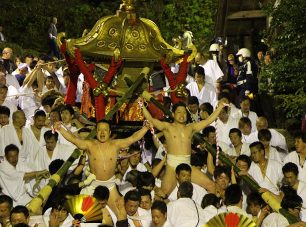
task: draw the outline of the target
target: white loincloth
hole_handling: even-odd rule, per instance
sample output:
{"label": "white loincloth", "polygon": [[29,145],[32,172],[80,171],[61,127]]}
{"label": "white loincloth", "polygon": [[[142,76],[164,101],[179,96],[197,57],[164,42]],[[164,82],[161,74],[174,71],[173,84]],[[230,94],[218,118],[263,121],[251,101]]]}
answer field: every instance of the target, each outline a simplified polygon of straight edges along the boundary
{"label": "white loincloth", "polygon": [[167,154],[167,165],[168,165],[174,168],[175,170],[177,166],[182,163],[186,163],[186,164],[190,165],[190,155],[177,155]]}
{"label": "white loincloth", "polygon": [[93,195],[93,193],[96,187],[101,185],[107,187],[109,190],[110,192],[116,185],[116,177],[114,176],[109,179],[110,180],[105,181],[95,180],[89,185],[85,187],[81,190],[80,194],[91,195]]}

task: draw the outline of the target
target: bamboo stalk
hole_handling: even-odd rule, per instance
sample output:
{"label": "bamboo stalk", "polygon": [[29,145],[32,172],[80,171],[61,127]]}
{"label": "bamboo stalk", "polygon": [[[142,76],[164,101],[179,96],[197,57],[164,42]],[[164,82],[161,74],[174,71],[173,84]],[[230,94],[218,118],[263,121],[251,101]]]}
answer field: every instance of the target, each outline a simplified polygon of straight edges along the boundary
{"label": "bamboo stalk", "polygon": [[68,159],[56,173],[51,176],[47,185],[43,187],[35,198],[33,198],[27,206],[28,209],[31,214],[40,214],[43,203],[47,200],[51,193],[53,188],[59,183],[63,176],[68,170],[75,160],[79,157],[81,153],[79,149],[75,149],[71,155]]}

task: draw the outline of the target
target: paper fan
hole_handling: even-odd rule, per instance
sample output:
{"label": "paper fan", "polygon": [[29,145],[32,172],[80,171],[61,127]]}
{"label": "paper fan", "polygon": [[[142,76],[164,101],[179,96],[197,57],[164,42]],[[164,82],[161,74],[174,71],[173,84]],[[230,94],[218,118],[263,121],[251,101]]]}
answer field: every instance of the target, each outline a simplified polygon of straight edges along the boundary
{"label": "paper fan", "polygon": [[83,216],[82,221],[86,222],[101,221],[102,217],[102,208],[101,206],[94,197],[87,195],[76,195],[66,201],[65,206],[65,207],[72,215],[73,216],[77,215],[79,216]]}
{"label": "paper fan", "polygon": [[207,222],[204,226],[205,227],[249,227],[256,227],[256,225],[254,221],[246,216],[240,214],[234,213],[228,212],[230,213],[222,213],[214,217]]}

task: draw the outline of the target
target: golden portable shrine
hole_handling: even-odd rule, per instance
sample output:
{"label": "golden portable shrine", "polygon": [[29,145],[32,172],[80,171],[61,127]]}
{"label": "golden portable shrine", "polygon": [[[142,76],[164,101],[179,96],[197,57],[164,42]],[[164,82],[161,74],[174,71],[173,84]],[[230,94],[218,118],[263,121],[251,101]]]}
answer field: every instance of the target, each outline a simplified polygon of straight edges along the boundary
{"label": "golden portable shrine", "polygon": [[[188,62],[193,59],[196,53],[196,47],[190,46],[189,54],[183,50],[175,48],[168,44],[162,37],[158,27],[153,21],[144,18],[140,18],[136,15],[135,0],[123,1],[116,15],[106,16],[100,19],[88,33],[84,32],[82,38],[72,39],[66,39],[65,33],[60,33],[57,38],[57,42],[68,64],[70,75],[70,80],[65,101],[66,104],[74,105],[77,79],[80,73],[84,74],[85,81],[83,94],[81,111],[89,117],[95,115],[97,121],[102,119],[109,120],[114,119],[126,121],[143,121],[143,116],[136,100],[143,91],[146,91],[146,97],[153,99],[149,93],[157,89],[153,87],[151,75],[157,70],[162,68],[170,84],[171,96],[172,103],[177,102],[186,94],[184,84],[187,73]],[[170,70],[169,63],[180,63],[180,70],[176,76]],[[150,109],[154,115],[161,118],[165,113],[151,104]],[[91,93],[94,97],[94,101],[91,103]],[[153,103],[158,105],[158,101]],[[158,106],[163,109],[161,105]]]}

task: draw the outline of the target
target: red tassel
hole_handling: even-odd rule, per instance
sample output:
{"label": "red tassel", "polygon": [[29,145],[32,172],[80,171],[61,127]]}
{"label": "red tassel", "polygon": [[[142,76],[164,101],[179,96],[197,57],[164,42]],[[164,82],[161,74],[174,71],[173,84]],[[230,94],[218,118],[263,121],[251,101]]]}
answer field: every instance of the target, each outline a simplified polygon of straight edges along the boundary
{"label": "red tassel", "polygon": [[89,209],[91,208],[91,207],[94,203],[94,201],[92,197],[88,196],[84,198],[82,204],[81,209],[84,213],[85,212]]}
{"label": "red tassel", "polygon": [[234,213],[230,213],[226,215],[224,221],[225,219],[225,222],[227,226],[228,227],[237,227],[240,221],[240,219],[238,215]]}

